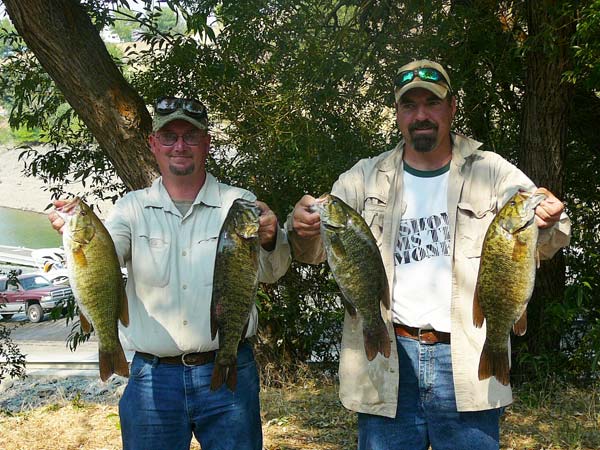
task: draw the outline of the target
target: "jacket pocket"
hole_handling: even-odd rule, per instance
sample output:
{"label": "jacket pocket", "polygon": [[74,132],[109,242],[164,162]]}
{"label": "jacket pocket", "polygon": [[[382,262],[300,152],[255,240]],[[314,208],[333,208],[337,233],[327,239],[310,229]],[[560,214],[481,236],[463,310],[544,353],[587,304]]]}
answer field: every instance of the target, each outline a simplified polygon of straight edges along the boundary
{"label": "jacket pocket", "polygon": [[362,215],[370,229],[377,243],[378,247],[382,247],[383,228],[385,213],[387,206],[387,198],[377,193],[367,193],[364,204]]}
{"label": "jacket pocket", "polygon": [[494,197],[486,201],[474,203],[463,201],[459,202],[457,206],[457,239],[456,246],[466,257],[480,257],[484,238],[488,228],[496,214],[496,198]]}
{"label": "jacket pocket", "polygon": [[149,234],[140,234],[136,239],[134,260],[132,267],[135,277],[144,284],[159,287],[163,287],[168,284],[170,276],[170,242],[161,236],[156,236]]}

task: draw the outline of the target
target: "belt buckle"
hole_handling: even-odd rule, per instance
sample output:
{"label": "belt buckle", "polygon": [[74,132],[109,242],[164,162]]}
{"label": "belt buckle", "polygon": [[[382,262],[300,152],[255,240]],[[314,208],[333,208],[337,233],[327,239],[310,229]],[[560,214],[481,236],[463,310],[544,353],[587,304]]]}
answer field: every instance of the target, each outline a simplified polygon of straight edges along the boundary
{"label": "belt buckle", "polygon": [[191,353],[185,353],[181,355],[181,360],[183,365],[187,367],[192,367],[195,365],[186,363],[185,357],[194,352],[189,352]]}
{"label": "belt buckle", "polygon": [[429,332],[433,330],[419,328],[418,331],[417,337],[420,344],[424,344],[429,345],[433,343],[422,338],[422,333],[425,332]]}

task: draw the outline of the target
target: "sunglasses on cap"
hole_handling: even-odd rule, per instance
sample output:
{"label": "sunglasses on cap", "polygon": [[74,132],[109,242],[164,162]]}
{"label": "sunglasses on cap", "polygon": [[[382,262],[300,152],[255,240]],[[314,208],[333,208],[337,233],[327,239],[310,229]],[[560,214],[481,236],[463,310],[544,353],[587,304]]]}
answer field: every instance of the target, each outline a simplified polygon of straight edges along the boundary
{"label": "sunglasses on cap", "polygon": [[437,83],[441,81],[445,82],[449,87],[450,85],[449,83],[441,72],[434,68],[426,67],[417,69],[404,71],[399,73],[395,81],[395,87],[402,87],[407,84],[413,81],[417,77],[421,80],[434,83]]}
{"label": "sunglasses on cap", "polygon": [[155,112],[159,115],[168,115],[180,109],[187,115],[196,119],[207,118],[207,109],[199,100],[187,98],[167,97],[160,97],[155,104]]}

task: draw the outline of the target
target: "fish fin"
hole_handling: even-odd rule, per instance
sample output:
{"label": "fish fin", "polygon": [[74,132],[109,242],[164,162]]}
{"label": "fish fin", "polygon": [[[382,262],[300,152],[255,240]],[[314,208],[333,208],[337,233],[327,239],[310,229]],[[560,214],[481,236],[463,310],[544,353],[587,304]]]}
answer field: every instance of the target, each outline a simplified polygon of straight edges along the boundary
{"label": "fish fin", "polygon": [[478,288],[476,287],[474,295],[473,306],[473,323],[475,327],[480,328],[483,326],[484,318],[484,314],[479,301]]}
{"label": "fish fin", "polygon": [[513,332],[518,336],[522,336],[526,333],[527,329],[527,311],[526,308],[522,315],[513,326]]}
{"label": "fish fin", "polygon": [[516,241],[515,239],[513,249],[512,256],[512,260],[515,261],[520,261],[524,259],[526,255],[527,249],[527,242],[523,242],[520,237],[522,235],[518,235]]}
{"label": "fish fin", "polygon": [[87,266],[87,259],[83,250],[80,246],[75,249],[73,249],[72,253],[77,266],[83,267]]}
{"label": "fish fin", "polygon": [[332,233],[330,241],[331,243],[331,250],[333,254],[336,259],[346,259],[346,251],[344,245],[339,237],[336,233]]}
{"label": "fish fin", "polygon": [[246,336],[249,325],[250,320],[248,318],[248,320],[245,325],[243,329],[240,337],[240,341],[243,341]]}
{"label": "fish fin", "polygon": [[369,361],[372,361],[377,355],[377,353],[381,353],[384,357],[389,358],[391,351],[391,344],[388,331],[383,321],[379,321],[379,324],[373,329],[368,328],[363,325],[363,333],[365,352]]}
{"label": "fish fin", "polygon": [[213,290],[213,296],[211,300],[210,315],[210,320],[211,340],[215,340],[218,330],[218,303],[215,298],[215,293]]}
{"label": "fish fin", "polygon": [[540,268],[540,261],[541,259],[539,249],[536,248],[535,257],[536,270]]}
{"label": "fish fin", "polygon": [[86,334],[87,334],[91,333],[93,328],[90,322],[87,318],[83,313],[79,314],[81,330]]}
{"label": "fish fin", "polygon": [[226,379],[226,383],[229,388],[232,392],[235,392],[237,383],[237,365],[234,365],[230,367],[229,368]]}
{"label": "fish fin", "polygon": [[507,350],[494,351],[489,347],[487,339],[486,341],[481,354],[478,372],[478,376],[479,380],[484,380],[489,378],[494,375],[498,381],[504,385],[508,385],[510,382],[510,368]]}
{"label": "fish fin", "polygon": [[128,300],[124,284],[122,287],[122,291],[120,309],[119,317],[120,321],[123,325],[123,326],[128,327],[129,323],[129,319]]}
{"label": "fish fin", "polygon": [[383,295],[381,299],[381,302],[387,310],[389,310],[391,306],[390,292],[388,286],[387,280],[387,276],[383,275],[385,276],[384,290]]}
{"label": "fish fin", "polygon": [[354,318],[356,317],[357,313],[355,306],[349,301],[346,298],[342,292],[341,295],[341,299],[344,306],[348,313]]}
{"label": "fish fin", "polygon": [[119,344],[116,351],[112,352],[99,351],[99,363],[100,377],[102,381],[107,381],[108,378],[115,373],[124,377],[129,377],[129,366],[124,353],[122,346]]}
{"label": "fish fin", "polygon": [[211,391],[215,391],[219,389],[225,383],[231,391],[235,393],[237,382],[237,365],[228,366],[226,365],[221,365],[215,362],[213,373],[211,379],[211,383],[210,387]]}
{"label": "fish fin", "polygon": [[211,379],[210,390],[215,391],[219,389],[224,383],[226,374],[227,367],[221,365],[215,362]]}

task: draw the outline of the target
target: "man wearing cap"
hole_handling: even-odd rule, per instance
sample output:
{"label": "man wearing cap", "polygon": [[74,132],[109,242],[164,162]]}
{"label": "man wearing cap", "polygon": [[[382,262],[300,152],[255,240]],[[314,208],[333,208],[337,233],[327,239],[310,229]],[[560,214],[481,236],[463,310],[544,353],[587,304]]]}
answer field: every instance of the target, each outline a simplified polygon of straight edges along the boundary
{"label": "man wearing cap", "polygon": [[[456,110],[456,102],[447,72],[439,63],[421,59],[401,67],[395,86],[396,119],[403,138],[394,149],[372,158],[362,160],[340,176],[330,191],[362,214],[377,241],[386,270],[392,302],[390,310],[381,309],[390,336],[395,336],[390,357],[379,355],[369,362],[364,351],[362,328],[357,319],[345,314],[339,372],[341,401],[348,409],[358,412],[359,450],[388,450],[495,449],[499,449],[499,420],[503,407],[512,402],[511,388],[500,383],[493,377],[483,380],[478,377],[479,359],[485,338],[485,330],[474,326],[472,317],[473,299],[483,238],[494,216],[508,199],[520,188],[533,192],[535,186],[521,171],[496,154],[479,149],[481,143],[450,130]],[[319,232],[319,215],[310,211],[316,199],[306,194],[296,205],[286,224],[294,258],[302,262],[315,264],[326,260]],[[570,223],[563,211],[564,205],[551,194],[536,210],[536,221],[541,229],[538,249],[542,258],[549,258],[569,241]]]}
{"label": "man wearing cap", "polygon": [[[262,437],[259,398],[259,380],[251,345],[245,339],[238,350],[236,391],[232,392],[226,385],[213,392],[209,389],[218,340],[211,339],[210,312],[214,264],[219,233],[229,209],[235,199],[242,198],[255,201],[256,197],[249,191],[219,183],[205,168],[210,142],[206,108],[199,100],[169,97],[157,100],[149,143],[162,175],[148,188],[128,193],[115,204],[106,223],[121,261],[128,270],[127,292],[130,324],[121,330],[127,348],[136,352],[131,363],[130,378],[119,404],[123,449],[128,450],[188,450],[193,434],[205,450],[262,450]],[[285,273],[291,260],[287,239],[274,214],[265,203],[256,201],[261,210],[259,234],[261,243],[259,280],[273,283]],[[245,338],[254,336],[257,326],[257,311],[253,307]],[[49,217],[55,229],[60,229],[64,223],[54,212]]]}

